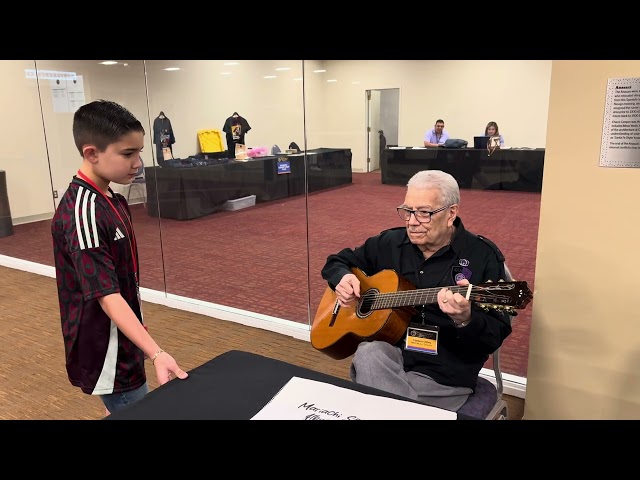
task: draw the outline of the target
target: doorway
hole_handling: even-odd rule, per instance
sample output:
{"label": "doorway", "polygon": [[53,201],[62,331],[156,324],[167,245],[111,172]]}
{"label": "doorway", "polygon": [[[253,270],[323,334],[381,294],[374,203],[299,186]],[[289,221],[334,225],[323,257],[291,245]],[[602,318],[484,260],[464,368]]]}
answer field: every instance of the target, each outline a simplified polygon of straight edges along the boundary
{"label": "doorway", "polygon": [[366,90],[367,132],[367,172],[372,172],[380,169],[381,156],[385,148],[391,145],[398,145],[399,103],[399,88],[392,88],[390,89],[376,89]]}

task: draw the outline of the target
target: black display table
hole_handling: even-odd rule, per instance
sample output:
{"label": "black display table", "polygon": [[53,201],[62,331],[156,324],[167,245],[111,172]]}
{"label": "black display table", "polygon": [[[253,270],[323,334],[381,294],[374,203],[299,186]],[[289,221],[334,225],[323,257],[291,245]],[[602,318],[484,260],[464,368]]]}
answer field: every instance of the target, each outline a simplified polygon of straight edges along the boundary
{"label": "black display table", "polygon": [[[216,212],[226,201],[256,194],[256,203],[266,202],[303,194],[307,191],[312,192],[353,183],[351,166],[352,154],[350,149],[319,148],[298,154],[271,156],[242,161],[233,160],[215,165],[182,168],[160,167],[145,167],[146,184],[148,201],[147,211],[150,216],[182,220],[198,218]],[[288,162],[288,173],[282,173],[282,162]]]}
{"label": "black display table", "polygon": [[459,184],[460,188],[469,189],[504,190],[535,192],[541,192],[545,149],[508,149],[498,150],[489,156],[487,151],[483,149],[409,148],[388,148],[383,151],[381,159],[381,180],[383,184],[405,185],[414,174],[421,170],[429,169],[442,170],[454,176]]}

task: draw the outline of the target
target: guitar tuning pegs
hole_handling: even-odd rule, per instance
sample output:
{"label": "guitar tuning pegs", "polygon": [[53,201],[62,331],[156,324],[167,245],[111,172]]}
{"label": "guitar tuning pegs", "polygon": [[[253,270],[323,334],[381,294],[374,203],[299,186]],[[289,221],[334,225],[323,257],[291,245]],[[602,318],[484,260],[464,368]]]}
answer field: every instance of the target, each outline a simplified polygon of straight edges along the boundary
{"label": "guitar tuning pegs", "polygon": [[493,281],[491,280],[487,280],[486,284],[487,283],[493,283]]}
{"label": "guitar tuning pegs", "polygon": [[498,283],[499,282],[503,282],[506,280],[502,279],[499,279]]}

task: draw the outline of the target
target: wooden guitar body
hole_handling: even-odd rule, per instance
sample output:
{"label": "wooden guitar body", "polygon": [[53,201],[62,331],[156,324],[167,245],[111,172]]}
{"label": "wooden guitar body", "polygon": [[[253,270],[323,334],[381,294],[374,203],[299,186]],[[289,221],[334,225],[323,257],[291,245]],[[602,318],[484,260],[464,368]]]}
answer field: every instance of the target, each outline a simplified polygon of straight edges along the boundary
{"label": "wooden guitar body", "polygon": [[[438,287],[418,289],[408,281],[400,276],[393,270],[383,270],[370,277],[360,270],[354,267],[352,271],[360,281],[360,299],[347,307],[342,307],[338,304],[335,292],[329,287],[325,290],[314,319],[311,330],[311,342],[314,348],[323,352],[334,359],[343,359],[353,354],[361,341],[379,340],[394,344],[402,338],[409,324],[411,317],[416,313],[415,306],[437,303],[437,294],[443,287]],[[526,282],[522,281],[496,282],[477,285],[453,285],[446,288],[463,296],[468,300],[477,302],[481,307],[515,314],[514,309],[522,309],[529,303],[533,295]]]}
{"label": "wooden guitar body", "polygon": [[[357,269],[352,270],[359,280],[361,296],[360,301],[347,307],[336,306],[336,293],[328,286],[324,293],[314,319],[311,331],[311,342],[314,348],[321,350],[330,357],[336,359],[343,359],[353,354],[361,341],[382,340],[394,344],[402,338],[408,326],[411,317],[415,312],[414,307],[393,308],[377,310],[367,310],[362,300],[373,293],[388,293],[416,289],[413,285],[399,276],[392,270],[384,270],[370,277]],[[338,313],[333,315],[336,308]]]}

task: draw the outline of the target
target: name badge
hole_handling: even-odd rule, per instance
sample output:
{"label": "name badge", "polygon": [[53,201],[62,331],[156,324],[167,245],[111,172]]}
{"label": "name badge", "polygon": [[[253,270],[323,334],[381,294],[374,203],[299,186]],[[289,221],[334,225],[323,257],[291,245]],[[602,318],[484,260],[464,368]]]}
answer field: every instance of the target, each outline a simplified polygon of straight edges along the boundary
{"label": "name badge", "polygon": [[438,333],[439,327],[430,325],[421,325],[420,327],[410,326],[408,327],[406,336],[405,349],[408,350],[434,355],[438,355]]}

